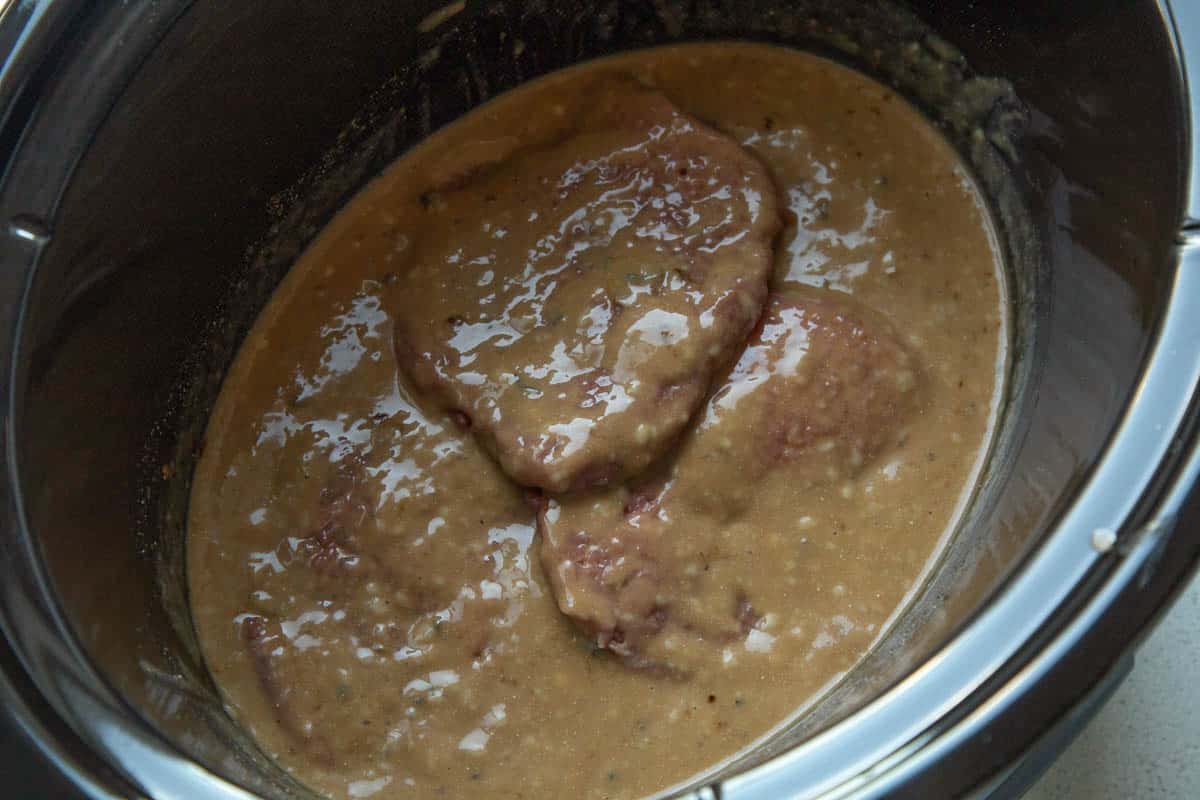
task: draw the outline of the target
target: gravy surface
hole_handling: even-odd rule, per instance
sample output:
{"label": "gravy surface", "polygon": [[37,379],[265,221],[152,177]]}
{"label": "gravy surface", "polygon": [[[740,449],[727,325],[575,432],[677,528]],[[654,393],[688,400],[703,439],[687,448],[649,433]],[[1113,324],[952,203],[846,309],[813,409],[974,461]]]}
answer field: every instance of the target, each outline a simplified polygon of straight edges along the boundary
{"label": "gravy surface", "polygon": [[754,545],[757,510],[777,496],[792,499],[832,484],[851,494],[851,480],[881,452],[903,441],[909,416],[919,404],[923,381],[915,361],[887,321],[833,294],[782,290],[771,297],[757,331],[728,375],[714,386],[708,402],[672,460],[618,490],[548,499],[539,515],[542,562],[561,610],[603,646],[635,665],[685,677],[729,656],[729,646],[772,647],[774,613],[766,609]]}
{"label": "gravy surface", "polygon": [[[846,68],[811,55],[762,45],[728,43],[678,46],[627,54],[564,71],[500,97],[417,146],[353,199],[299,260],[260,317],[225,381],[195,477],[189,519],[188,562],[192,611],[207,663],[234,716],[297,779],[333,797],[634,797],[665,789],[713,769],[797,714],[853,668],[879,638],[933,563],[972,489],[991,431],[1005,367],[1006,321],[1002,269],[983,205],[953,150],[923,118],[891,91]],[[849,400],[763,442],[753,402],[706,429],[704,408],[721,417],[720,379],[685,436],[676,462],[682,479],[663,507],[684,509],[705,549],[703,559],[678,527],[662,524],[654,557],[684,594],[707,565],[701,591],[675,601],[720,604],[744,595],[747,605],[718,636],[688,630],[681,649],[656,636],[646,651],[669,672],[629,664],[561,613],[538,550],[555,547],[544,515],[571,513],[574,531],[625,523],[638,484],[530,501],[474,434],[399,370],[392,341],[401,312],[413,319],[413,277],[432,206],[429,192],[487,164],[510,163],[517,153],[560,146],[587,116],[588,88],[615,75],[660,91],[675,107],[738,141],[767,168],[788,222],[774,251],[771,306],[758,337],[774,323],[782,336],[809,323],[813,345],[802,348],[815,379],[856,387]],[[807,397],[759,387],[750,397]],[[735,365],[724,386],[747,375]],[[725,437],[724,424],[751,419]]]}

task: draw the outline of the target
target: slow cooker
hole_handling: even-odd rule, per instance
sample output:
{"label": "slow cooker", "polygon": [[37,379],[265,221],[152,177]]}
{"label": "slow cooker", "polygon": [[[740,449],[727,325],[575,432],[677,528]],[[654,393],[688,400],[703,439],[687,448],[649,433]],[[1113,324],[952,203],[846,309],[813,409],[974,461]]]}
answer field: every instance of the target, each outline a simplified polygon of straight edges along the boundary
{"label": "slow cooker", "polygon": [[220,380],[256,313],[301,249],[349,196],[410,145],[493,95],[551,70],[606,53],[676,41],[741,38],[805,48],[855,66],[902,92],[934,121],[970,163],[998,221],[1011,273],[1016,352],[995,452],[967,516],[936,572],[879,647],[803,718],[690,790],[693,798],[1016,796],[1053,757],[1127,672],[1136,644],[1190,573],[1200,552],[1200,237],[1200,194],[1187,66],[1200,65],[1200,6],[1187,0],[989,1],[879,0],[358,0],[351,3],[16,0],[0,16],[0,337],[4,464],[0,481],[0,682],[12,740],[38,749],[48,768],[7,771],[25,797],[71,790],[84,797],[309,797],[228,718],[201,661],[188,615],[182,545],[190,477]]}

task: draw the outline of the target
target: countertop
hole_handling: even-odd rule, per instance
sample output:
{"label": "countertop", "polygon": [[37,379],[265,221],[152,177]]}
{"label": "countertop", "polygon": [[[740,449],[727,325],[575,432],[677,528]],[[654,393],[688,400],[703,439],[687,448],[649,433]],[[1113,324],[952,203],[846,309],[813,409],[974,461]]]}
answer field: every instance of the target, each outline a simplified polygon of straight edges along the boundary
{"label": "countertop", "polygon": [[1190,585],[1138,651],[1131,674],[1081,734],[1025,796],[1025,800],[1141,800],[1166,798],[1188,800],[1200,797],[1200,687],[1196,686],[1200,670],[1200,575]]}

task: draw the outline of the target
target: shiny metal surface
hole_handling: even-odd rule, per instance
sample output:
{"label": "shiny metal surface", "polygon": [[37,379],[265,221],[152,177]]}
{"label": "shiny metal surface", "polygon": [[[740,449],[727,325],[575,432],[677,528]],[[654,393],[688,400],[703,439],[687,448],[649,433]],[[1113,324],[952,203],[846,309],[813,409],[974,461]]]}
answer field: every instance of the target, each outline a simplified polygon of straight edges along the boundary
{"label": "shiny metal surface", "polygon": [[[144,52],[127,45],[132,30],[146,47],[153,45],[181,8],[155,2],[93,22],[85,72],[53,73],[61,44],[56,38],[69,26],[82,26],[87,7],[79,2],[18,3],[0,21],[0,38],[28,48],[9,64],[23,71],[0,83],[7,94],[4,141],[11,143],[4,187],[0,192],[0,218],[6,221],[5,235],[0,241],[0,259],[4,263],[2,348],[8,357],[3,388],[5,458],[11,475],[16,468],[14,419],[19,418],[23,398],[13,392],[28,364],[12,363],[22,330],[38,319],[19,305],[28,270],[53,240],[54,221],[63,189],[85,147]],[[47,739],[42,751],[85,791],[100,796],[109,791],[129,794],[129,783],[153,797],[173,793],[182,779],[188,796],[251,796],[188,766],[154,731],[127,724],[131,708],[94,669],[54,599],[36,541],[10,534],[28,528],[25,504],[17,484],[7,480],[0,484],[7,535],[3,552],[0,627],[44,699],[101,759],[120,773],[117,777],[100,767],[93,772],[61,750],[53,735],[42,734],[35,711],[13,707],[32,736]]]}
{"label": "shiny metal surface", "polygon": [[136,791],[124,783],[93,754],[89,752],[55,713],[41,698],[36,688],[24,673],[5,642],[0,639],[0,765],[10,786],[20,786],[26,796],[60,798],[64,800],[83,797],[99,800],[116,800],[121,797],[137,797]]}
{"label": "shiny metal surface", "polygon": [[[187,465],[211,394],[246,324],[303,242],[345,195],[415,139],[502,88],[587,55],[657,41],[744,33],[758,38],[812,42],[795,7],[822,19],[861,21],[854,3],[704,3],[608,14],[574,3],[532,11],[558,23],[517,62],[500,64],[487,32],[541,22],[512,3],[495,6],[509,16],[416,37],[416,22],[437,3],[372,3],[338,25],[321,9],[287,15],[270,3],[223,4],[170,0],[125,6],[42,0],[14,5],[0,20],[0,41],[13,49],[0,74],[0,140],[6,167],[0,191],[0,349],[7,361],[1,396],[6,475],[0,486],[0,625],[44,699],[92,750],[148,796],[249,797],[236,783],[274,797],[297,791],[255,757],[223,717],[191,649],[170,533],[171,493],[187,485],[134,477]],[[1200,47],[1200,15],[1190,2],[1174,4],[1176,30],[1154,3],[965,3],[952,9],[914,2],[977,70],[1009,78],[1030,111],[1020,162],[1040,252],[1054,268],[1029,311],[1030,330],[1042,338],[1022,405],[1029,426],[1012,428],[1014,457],[997,480],[1004,490],[976,516],[981,558],[948,571],[921,630],[896,649],[895,664],[831,704],[819,736],[720,784],[726,797],[858,797],[963,792],[993,785],[1034,737],[1099,682],[1192,569],[1200,545],[1188,528],[1200,523],[1192,493],[1200,473],[1196,419],[1200,358],[1200,264],[1192,231],[1200,216],[1196,145],[1184,112],[1179,58]],[[461,36],[470,66],[494,79],[484,91],[468,81],[456,96],[420,94],[421,82],[458,86],[455,71],[423,74],[411,93],[375,89],[425,45]],[[271,216],[362,105],[369,107],[350,158],[305,183],[317,201]],[[242,255],[272,227],[294,232],[251,272]],[[938,38],[914,39],[935,71],[962,67]],[[1116,547],[1102,554],[1092,545],[1097,529],[1117,532]],[[1004,163],[1005,140],[979,144],[981,156]],[[206,377],[180,403],[180,373]],[[946,121],[949,135],[969,144],[975,131]],[[310,86],[338,87],[313,104]],[[30,725],[31,736],[54,739],[54,730]],[[393,114],[408,99],[422,115]],[[88,779],[101,786],[113,778],[100,769]],[[322,54],[297,65],[295,51]]]}
{"label": "shiny metal surface", "polygon": [[[1197,108],[1196,92],[1200,87],[1200,4],[1186,0],[1172,0],[1165,4],[1164,12],[1172,19],[1177,44],[1188,79],[1188,87],[1191,98],[1190,112],[1194,131],[1200,109]],[[1200,171],[1195,166],[1200,163],[1200,138],[1193,136],[1191,142],[1191,160],[1192,168],[1189,181],[1186,227],[1200,226]]]}

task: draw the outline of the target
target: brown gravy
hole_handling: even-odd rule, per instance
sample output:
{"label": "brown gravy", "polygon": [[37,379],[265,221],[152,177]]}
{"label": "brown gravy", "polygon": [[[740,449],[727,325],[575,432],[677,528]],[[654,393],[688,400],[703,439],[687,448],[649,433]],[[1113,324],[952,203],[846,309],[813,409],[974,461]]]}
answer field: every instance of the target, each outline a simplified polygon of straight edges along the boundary
{"label": "brown gravy", "polygon": [[[297,779],[332,797],[637,797],[705,774],[800,712],[851,669],[883,634],[932,564],[958,519],[988,446],[1005,367],[1007,332],[1002,269],[983,205],[955,153],[923,118],[891,91],[844,67],[807,54],[757,44],[684,45],[622,55],[559,73],[498,98],[416,147],[356,197],[299,260],[256,324],[227,379],[211,420],[192,495],[188,550],[192,611],[209,668],[238,720]],[[560,142],[583,113],[584,91],[600,74],[632,75],[684,111],[736,139],[765,164],[792,219],[775,250],[772,290],[817,304],[848,304],[879,320],[919,366],[915,405],[878,448],[814,479],[788,469],[770,469],[745,486],[738,463],[699,459],[697,485],[732,493],[737,512],[705,528],[722,604],[733,581],[752,597],[754,619],[722,640],[687,640],[683,675],[636,668],[599,647],[561,614],[539,558],[538,512],[482,446],[396,368],[392,334],[429,212],[428,190],[481,164],[506,160],[518,149]]]}

